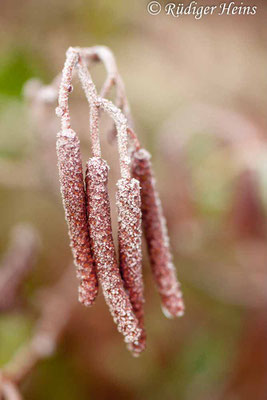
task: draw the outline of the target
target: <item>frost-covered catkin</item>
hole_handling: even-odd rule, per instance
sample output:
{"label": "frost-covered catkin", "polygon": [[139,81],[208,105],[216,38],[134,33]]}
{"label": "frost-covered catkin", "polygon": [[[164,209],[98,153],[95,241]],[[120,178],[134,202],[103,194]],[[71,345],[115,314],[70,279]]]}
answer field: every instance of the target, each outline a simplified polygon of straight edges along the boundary
{"label": "frost-covered catkin", "polygon": [[65,213],[65,217],[68,225],[71,244],[74,260],[77,270],[77,276],[80,281],[79,290],[79,301],[87,306],[91,305],[95,299],[98,291],[98,286],[95,268],[91,254],[86,212],[86,199],[85,195],[83,174],[79,140],[75,132],[71,129],[64,129],[58,134],[57,145],[57,150],[58,162],[60,185]]}
{"label": "frost-covered catkin", "polygon": [[119,331],[124,335],[125,341],[127,343],[135,342],[139,339],[141,332],[138,326],[138,322],[135,316],[128,296],[124,288],[117,263],[112,233],[110,210],[110,205],[107,187],[108,179],[108,165],[104,160],[98,157],[93,157],[88,162],[86,176],[87,200],[87,211],[90,235],[94,259],[96,265],[97,275],[103,291],[104,297]]}
{"label": "frost-covered catkin", "polygon": [[182,316],[184,312],[184,307],[180,285],[177,279],[175,269],[170,251],[165,218],[164,218],[160,201],[155,186],[155,181],[150,160],[151,156],[145,149],[139,149],[133,153],[132,170],[134,177],[139,180],[141,188],[142,220],[153,274],[159,293],[161,297],[163,312],[168,317]]}
{"label": "frost-covered catkin", "polygon": [[144,327],[144,293],[142,274],[142,258],[141,241],[142,237],[141,226],[141,208],[140,187],[139,182],[135,179],[120,179],[117,184],[118,189],[117,194],[118,224],[119,224],[118,231],[119,252],[120,270],[124,283],[125,288],[128,294],[134,311],[139,323],[139,327],[142,331],[141,336],[137,344],[130,344],[130,350],[137,356],[145,349],[146,339],[146,335]]}

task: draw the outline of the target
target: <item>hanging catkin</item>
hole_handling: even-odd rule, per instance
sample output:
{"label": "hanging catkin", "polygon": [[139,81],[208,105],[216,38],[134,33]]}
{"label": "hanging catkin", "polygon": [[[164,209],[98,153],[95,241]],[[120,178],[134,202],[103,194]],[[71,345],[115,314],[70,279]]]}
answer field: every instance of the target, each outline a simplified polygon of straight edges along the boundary
{"label": "hanging catkin", "polygon": [[[118,183],[117,201],[119,228],[118,233],[120,270],[124,283],[124,290],[121,280],[116,259],[111,229],[109,198],[107,192],[108,169],[104,161],[100,159],[100,148],[96,153],[94,143],[99,143],[99,131],[97,121],[91,128],[91,134],[94,156],[89,162],[87,178],[89,183],[87,187],[89,227],[99,279],[102,284],[107,303],[115,320],[118,324],[118,329],[129,324],[128,312],[132,313],[129,309],[129,299],[138,322],[139,331],[141,331],[141,337],[140,341],[135,340],[135,344],[131,344],[131,349],[136,354],[140,353],[145,347],[145,336],[143,318],[143,295],[141,241],[141,213],[140,190],[138,181],[130,178],[127,129],[127,122],[125,117],[119,109],[107,100],[97,97],[95,87],[85,63],[80,59],[77,65],[79,77],[91,109],[97,104],[112,117],[115,123],[117,130],[120,165],[122,178]],[[116,293],[112,293],[109,289],[112,283],[109,276],[103,267],[104,257],[108,257],[105,264],[110,266],[113,275],[113,279],[119,289],[119,296],[116,300]],[[123,321],[120,312],[119,317],[115,319],[116,309],[127,306],[127,320]],[[104,172],[97,186],[94,182],[96,182],[97,170]],[[103,220],[97,229],[95,215],[101,215]],[[129,341],[129,326],[126,330],[126,340]],[[98,208],[96,214],[92,211],[96,205],[98,199]],[[96,176],[89,177],[91,170],[95,172]],[[98,197],[94,199],[94,193],[98,190]],[[103,203],[99,198],[104,194]],[[108,249],[102,247],[104,242]],[[95,233],[98,228],[99,234]]]}
{"label": "hanging catkin", "polygon": [[167,233],[166,222],[162,212],[161,204],[155,186],[155,181],[150,160],[151,156],[144,148],[133,152],[132,165],[132,172],[134,177],[139,180],[141,188],[141,196],[142,218],[149,256],[155,282],[161,298],[163,311],[167,317],[181,316],[184,312],[184,307],[180,285],[177,279],[175,269],[170,251],[168,234]]}
{"label": "hanging catkin", "polygon": [[87,211],[93,254],[96,266],[98,278],[101,285],[106,302],[119,331],[124,335],[126,343],[137,342],[141,333],[128,296],[124,288],[117,263],[112,233],[109,198],[107,189],[108,177],[108,165],[104,160],[98,157],[94,157],[88,160],[86,177],[87,197]]}
{"label": "hanging catkin", "polygon": [[118,231],[119,253],[120,269],[123,279],[125,288],[127,291],[141,330],[141,336],[137,344],[131,344],[130,349],[136,356],[145,349],[146,339],[146,335],[144,327],[144,293],[142,273],[142,260],[141,239],[142,235],[141,230],[141,210],[140,187],[139,182],[135,179],[120,179],[117,184],[118,189],[117,194],[118,224],[119,223]]}
{"label": "hanging catkin", "polygon": [[[78,48],[69,48],[63,70],[59,94],[59,104],[56,110],[57,115],[61,117],[61,131],[58,135],[57,148],[60,183],[73,254],[80,282],[79,295],[80,301],[87,305],[92,304],[98,289],[97,280],[100,282],[106,302],[119,331],[123,334],[125,342],[136,357],[146,348],[146,333],[144,327],[144,292],[142,275],[141,232],[142,219],[154,278],[162,300],[163,311],[169,317],[182,315],[184,310],[182,296],[172,260],[165,221],[156,189],[150,161],[150,154],[141,148],[138,139],[133,131],[129,126],[129,122],[122,111],[110,101],[98,95],[86,63],[87,57],[97,57],[106,63],[109,74],[104,90],[108,91],[113,84],[113,74],[121,97],[125,98],[124,86],[116,70],[116,66],[110,52],[103,48],[82,49]],[[118,238],[119,266],[117,261],[112,232],[108,186],[108,165],[101,157],[101,150],[99,132],[99,110],[108,113],[115,123],[119,155],[121,179],[117,183]],[[71,128],[68,101],[69,94],[72,90],[72,78],[74,70],[77,72],[90,107],[90,134],[92,142],[92,156],[87,163],[86,178],[84,183],[79,139]],[[128,136],[130,137],[135,148],[132,159],[129,157]],[[127,110],[127,99],[121,103],[123,111]]]}
{"label": "hanging catkin", "polygon": [[70,242],[75,264],[77,269],[77,276],[80,281],[79,292],[79,301],[87,306],[92,304],[97,294],[98,289],[97,280],[95,269],[91,254],[86,212],[86,206],[83,174],[79,140],[75,132],[71,129],[64,129],[58,134],[57,145],[57,150],[59,174],[60,186],[65,213],[65,217],[68,225],[69,231]]}

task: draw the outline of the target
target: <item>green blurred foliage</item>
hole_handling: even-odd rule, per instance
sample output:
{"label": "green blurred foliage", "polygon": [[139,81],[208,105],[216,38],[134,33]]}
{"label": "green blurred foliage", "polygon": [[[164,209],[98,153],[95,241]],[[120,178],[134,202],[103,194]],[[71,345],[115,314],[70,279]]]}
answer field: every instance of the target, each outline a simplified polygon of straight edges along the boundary
{"label": "green blurred foliage", "polygon": [[79,399],[83,400],[92,398],[87,394],[87,390],[79,378],[75,369],[66,355],[61,353],[43,362],[40,366],[37,371],[34,371],[32,379],[28,384],[29,400],[46,400],[47,398],[54,399],[64,399],[68,400]]}
{"label": "green blurred foliage", "polygon": [[2,366],[9,361],[18,349],[26,342],[27,342],[31,334],[32,323],[28,318],[23,315],[17,314],[13,314],[9,315],[0,315],[0,350],[0,366]]}
{"label": "green blurred foliage", "polygon": [[38,77],[44,79],[45,75],[44,70],[42,64],[38,58],[38,55],[35,55],[31,52],[25,48],[12,48],[14,49],[8,50],[6,54],[1,54],[0,65],[0,105],[5,101],[3,98],[4,96],[9,97],[13,97],[22,98],[22,89],[25,82],[29,79],[33,77]]}

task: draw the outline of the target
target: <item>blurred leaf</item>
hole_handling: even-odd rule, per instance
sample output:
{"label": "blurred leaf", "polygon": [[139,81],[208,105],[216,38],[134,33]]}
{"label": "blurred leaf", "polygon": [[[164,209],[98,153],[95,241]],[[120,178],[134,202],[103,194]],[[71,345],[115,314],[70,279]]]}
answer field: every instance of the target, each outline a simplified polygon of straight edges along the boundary
{"label": "blurred leaf", "polygon": [[57,356],[41,361],[35,371],[34,370],[29,389],[31,395],[26,398],[42,400],[53,399],[58,399],[71,400],[75,399],[84,400],[89,398],[83,389],[83,385],[78,376],[73,369],[67,358],[66,358],[61,354],[57,354]]}
{"label": "blurred leaf", "polygon": [[0,95],[0,159],[7,159],[18,160],[25,157],[31,148],[31,132],[29,128],[29,124],[25,112],[25,108],[22,101],[15,97],[5,97]]}
{"label": "blurred leaf", "polygon": [[10,360],[13,355],[19,347],[25,343],[30,337],[31,327],[31,323],[27,318],[22,315],[14,314],[16,315],[4,315],[0,317],[0,364],[1,366]]}
{"label": "blurred leaf", "polygon": [[189,141],[186,149],[187,159],[191,168],[193,183],[194,197],[195,203],[202,213],[213,216],[221,216],[223,211],[224,211],[228,208],[231,198],[230,194],[231,192],[230,188],[232,183],[233,173],[233,165],[225,147],[218,146],[216,138],[211,135],[205,134],[200,134],[196,133]]}
{"label": "blurred leaf", "polygon": [[[115,3],[108,0],[101,0],[96,2],[84,2],[81,7],[77,8],[76,13],[76,17],[79,21],[79,25],[82,25],[84,31],[92,32],[100,40],[105,40],[106,45],[110,35],[126,35],[129,31],[129,25],[131,22],[132,13],[129,13],[128,5],[124,0],[119,0]],[[134,9],[134,3],[130,6]]]}
{"label": "blurred leaf", "polygon": [[21,97],[23,84],[30,78],[36,76],[40,77],[44,74],[38,63],[36,56],[22,49],[14,49],[6,55],[1,55],[0,68],[0,93],[3,95],[10,96]]}

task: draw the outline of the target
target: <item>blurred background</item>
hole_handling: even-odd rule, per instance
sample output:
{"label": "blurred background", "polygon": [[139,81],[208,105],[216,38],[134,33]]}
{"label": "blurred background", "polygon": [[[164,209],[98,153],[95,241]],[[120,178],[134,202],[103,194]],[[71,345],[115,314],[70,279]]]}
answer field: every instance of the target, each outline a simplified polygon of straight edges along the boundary
{"label": "blurred background", "polygon": [[[266,234],[267,180],[267,104],[266,1],[255,0],[258,10],[256,16],[207,16],[197,21],[191,16],[174,18],[164,15],[150,16],[146,8],[148,2],[60,0],[1,0],[0,27],[1,36],[0,59],[0,249],[2,257],[0,268],[0,362],[2,368],[14,360],[20,348],[30,342],[43,318],[60,327],[61,334],[56,349],[46,348],[45,353],[51,355],[40,362],[17,382],[24,399],[96,399],[263,400],[267,395],[267,257]],[[86,309],[77,303],[75,274],[73,267],[68,273],[73,285],[62,281],[59,288],[54,286],[66,272],[71,261],[67,230],[59,191],[55,144],[59,123],[54,113],[55,103],[33,99],[32,88],[39,85],[36,80],[26,84],[29,79],[38,79],[47,86],[61,70],[65,59],[65,51],[70,46],[93,46],[98,44],[109,46],[115,55],[120,73],[124,80],[136,130],[144,147],[152,153],[158,186],[168,224],[173,253],[186,304],[186,314],[182,319],[168,320],[162,315],[159,299],[153,284],[144,245],[145,312],[148,337],[146,352],[138,359],[133,359],[116,330],[101,294],[92,309]],[[71,114],[74,128],[82,141],[84,162],[91,154],[88,130],[88,107],[76,81],[71,99]],[[118,177],[117,145],[107,140],[110,120],[102,118],[102,144],[105,157],[111,165],[110,193],[114,202],[115,181]],[[105,77],[104,66],[96,65],[91,71],[99,89]],[[116,229],[116,218],[113,205],[114,233]],[[14,267],[13,274],[8,276],[10,265]],[[54,313],[60,309],[61,319]]]}

